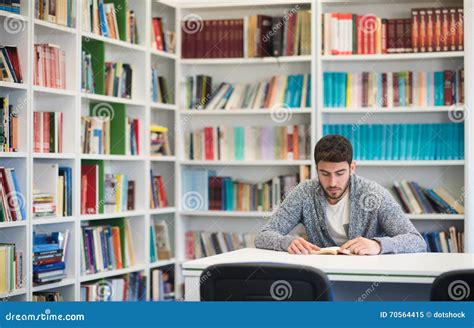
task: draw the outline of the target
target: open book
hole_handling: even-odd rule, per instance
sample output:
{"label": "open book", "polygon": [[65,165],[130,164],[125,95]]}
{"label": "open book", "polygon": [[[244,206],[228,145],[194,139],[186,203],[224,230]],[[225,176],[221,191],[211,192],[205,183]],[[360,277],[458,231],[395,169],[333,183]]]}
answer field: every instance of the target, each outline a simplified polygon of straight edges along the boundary
{"label": "open book", "polygon": [[334,247],[330,247],[322,248],[318,251],[311,251],[310,254],[318,254],[337,255],[353,255],[349,249],[344,249],[343,251],[340,247],[336,246],[332,246]]}

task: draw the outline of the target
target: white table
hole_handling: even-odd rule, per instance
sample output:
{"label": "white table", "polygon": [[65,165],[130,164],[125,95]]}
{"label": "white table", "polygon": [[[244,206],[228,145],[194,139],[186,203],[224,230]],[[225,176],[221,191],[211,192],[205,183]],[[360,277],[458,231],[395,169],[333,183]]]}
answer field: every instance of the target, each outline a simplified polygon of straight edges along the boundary
{"label": "white table", "polygon": [[246,263],[265,262],[301,265],[317,268],[325,272],[331,281],[335,300],[357,301],[374,300],[394,301],[399,300],[413,301],[418,300],[429,300],[431,284],[438,275],[444,272],[453,270],[474,268],[474,254],[427,253],[407,254],[393,254],[373,256],[317,255],[295,255],[283,252],[250,248],[235,251],[200,259],[183,262],[183,273],[185,284],[185,300],[190,301],[200,301],[199,287],[201,273],[206,267],[217,264],[230,263]]}

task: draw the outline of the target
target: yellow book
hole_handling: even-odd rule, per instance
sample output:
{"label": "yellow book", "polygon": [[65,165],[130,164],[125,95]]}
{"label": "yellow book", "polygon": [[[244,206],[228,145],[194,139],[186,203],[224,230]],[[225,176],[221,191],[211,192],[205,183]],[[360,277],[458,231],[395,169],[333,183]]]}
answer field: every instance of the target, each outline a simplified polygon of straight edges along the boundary
{"label": "yellow book", "polygon": [[122,186],[122,175],[117,175],[116,178],[116,197],[115,212],[121,212],[122,210],[122,191],[123,193]]}
{"label": "yellow book", "polygon": [[347,73],[346,94],[346,108],[350,108],[351,106],[351,100],[350,102],[351,96],[351,91],[352,91],[350,86],[351,84],[351,74],[349,73]]}
{"label": "yellow book", "polygon": [[6,246],[0,246],[0,294],[8,292],[8,267],[9,266],[5,265],[7,262],[7,257],[8,247]]}

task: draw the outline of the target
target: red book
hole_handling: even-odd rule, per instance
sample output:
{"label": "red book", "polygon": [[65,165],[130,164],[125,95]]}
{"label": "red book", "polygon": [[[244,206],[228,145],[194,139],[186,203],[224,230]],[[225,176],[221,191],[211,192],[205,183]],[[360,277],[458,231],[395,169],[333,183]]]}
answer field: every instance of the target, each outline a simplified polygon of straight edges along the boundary
{"label": "red book", "polygon": [[457,40],[456,36],[458,32],[457,19],[457,9],[455,8],[451,8],[450,11],[450,17],[449,32],[450,30],[449,36],[449,40],[450,48],[449,50],[453,51],[457,50]]}
{"label": "red book", "polygon": [[411,23],[412,27],[411,40],[413,51],[414,52],[419,52],[419,38],[418,40],[419,32],[419,13],[417,9],[412,9],[412,14]]}
{"label": "red book", "polygon": [[34,152],[38,152],[37,153],[41,152],[41,139],[42,123],[41,125],[42,116],[40,112],[34,112],[33,116],[34,122]]}
{"label": "red book", "polygon": [[218,177],[214,176],[213,177],[209,177],[209,209],[212,210],[221,210],[222,208],[222,177]]}
{"label": "red book", "polygon": [[449,10],[447,9],[442,9],[442,14],[441,33],[441,43],[442,51],[448,51],[449,47],[449,43],[448,41],[449,37],[448,32],[449,34]]}
{"label": "red book", "polygon": [[434,44],[435,46],[434,37],[435,28],[434,19],[435,19],[434,12],[432,9],[427,9],[426,12],[426,43],[427,51],[429,52],[433,52],[434,50]]}
{"label": "red book", "polygon": [[356,35],[357,43],[357,54],[363,54],[363,35],[361,25],[362,16],[358,15],[356,18],[356,29],[357,37]]}
{"label": "red book", "polygon": [[411,105],[413,104],[413,88],[414,90],[413,83],[413,73],[414,72],[410,71],[408,73],[408,87],[407,85],[408,91],[408,95],[409,101],[408,99],[408,104]]}
{"label": "red book", "polygon": [[382,105],[383,107],[387,107],[388,105],[388,101],[387,96],[388,98],[387,80],[387,73],[382,73]]}
{"label": "red book", "polygon": [[399,75],[397,72],[393,72],[393,105],[394,107],[398,107],[400,102],[399,95]]}
{"label": "red book", "polygon": [[445,106],[449,106],[453,105],[453,100],[452,95],[453,91],[452,86],[453,81],[452,76],[453,72],[445,69],[444,74],[444,104]]}
{"label": "red book", "polygon": [[388,36],[387,39],[388,44],[387,49],[387,53],[395,53],[396,51],[396,26],[395,21],[394,19],[390,19],[388,20],[387,33]]}
{"label": "red book", "polygon": [[405,48],[404,41],[405,37],[404,36],[404,19],[396,19],[396,45],[396,52],[399,53],[404,52]]}
{"label": "red book", "polygon": [[363,72],[362,75],[362,83],[363,87],[362,98],[362,107],[367,107],[368,105],[368,85],[369,73],[367,72]]}
{"label": "red book", "polygon": [[382,37],[381,43],[382,49],[382,54],[386,54],[387,53],[388,45],[388,20],[386,19],[382,19],[381,22],[382,22],[381,29],[381,39]]}
{"label": "red book", "polygon": [[97,180],[98,178],[98,166],[92,165],[83,164],[81,167],[81,175],[83,178],[83,183],[81,187],[82,195],[85,195],[85,199],[83,199],[84,208],[81,209],[82,213],[80,214],[97,214],[98,204],[97,205],[98,194],[97,196],[98,190]]}
{"label": "red book", "polygon": [[457,50],[462,51],[464,50],[464,17],[463,8],[457,8],[457,26],[458,24],[457,33]]}
{"label": "red book", "polygon": [[139,134],[140,136],[139,130],[140,132],[139,123],[140,122],[138,119],[134,119],[133,121],[133,125],[134,133],[136,140],[136,147],[137,155],[140,155],[140,141]]}
{"label": "red book", "polygon": [[195,248],[194,246],[195,242],[194,233],[190,231],[187,231],[185,234],[185,239],[186,249],[185,254],[186,252],[186,259],[195,259]]}
{"label": "red book", "polygon": [[[284,55],[287,56],[292,56],[294,51],[294,38],[296,19],[296,15],[294,14],[289,16],[287,23],[287,36],[286,47]],[[332,13],[333,17],[337,17],[338,22],[340,18],[338,13]],[[260,17],[262,16],[258,16],[258,28],[262,27],[261,26]],[[271,17],[270,19],[270,29],[271,27]],[[261,39],[263,37],[262,35],[260,39]],[[259,52],[260,54],[260,49]]]}
{"label": "red book", "polygon": [[205,160],[214,160],[213,140],[213,128],[211,127],[206,127],[204,128],[205,148]]}
{"label": "red book", "polygon": [[163,36],[162,29],[161,18],[158,17],[154,17],[153,20],[153,27],[155,36],[156,48],[158,50],[164,50],[163,43],[162,34]]}
{"label": "red book", "polygon": [[439,8],[434,10],[434,45],[433,47],[434,51],[441,51],[441,38],[442,22],[441,9]]}
{"label": "red book", "polygon": [[294,125],[293,140],[293,147],[294,159],[297,160],[299,159],[299,129],[298,125]]}
{"label": "red book", "polygon": [[[205,48],[207,52],[207,57],[214,58],[226,58],[228,57],[225,51],[225,47],[224,43],[226,39],[226,32],[223,28],[224,24],[224,20],[218,20],[204,21],[204,28],[203,30],[205,34]],[[206,46],[210,44],[210,47]]]}
{"label": "red book", "polygon": [[7,203],[7,207],[12,219],[12,221],[17,221],[17,217],[16,213],[15,206],[12,206],[12,196],[14,192],[13,186],[10,186],[7,179],[7,169],[4,167],[0,167],[0,183],[2,183],[5,197],[4,201]]}
{"label": "red book", "polygon": [[[237,57],[243,57],[244,55],[244,23],[243,19],[238,19],[236,29],[237,27],[237,48],[238,50]],[[271,56],[272,44],[270,44],[268,48],[269,52],[268,56]],[[269,30],[270,30],[272,26],[271,19],[270,21],[270,26]]]}
{"label": "red book", "polygon": [[409,53],[413,52],[412,44],[411,40],[412,42],[411,33],[412,35],[411,28],[412,24],[411,19],[404,19],[404,51]]}
{"label": "red book", "polygon": [[164,188],[164,184],[162,178],[162,176],[158,176],[157,178],[158,180],[159,196],[161,200],[162,207],[167,207],[167,201],[166,194]]}
{"label": "red book", "polygon": [[422,9],[420,9],[419,14],[420,19],[419,22],[419,32],[418,36],[419,48],[420,52],[425,52],[427,51],[427,47],[426,40],[427,40],[426,33],[427,24],[426,23],[427,18],[426,15],[426,10]]}
{"label": "red book", "polygon": [[50,151],[50,113],[48,112],[42,112],[43,120],[43,148],[42,152],[45,153],[49,153]]}

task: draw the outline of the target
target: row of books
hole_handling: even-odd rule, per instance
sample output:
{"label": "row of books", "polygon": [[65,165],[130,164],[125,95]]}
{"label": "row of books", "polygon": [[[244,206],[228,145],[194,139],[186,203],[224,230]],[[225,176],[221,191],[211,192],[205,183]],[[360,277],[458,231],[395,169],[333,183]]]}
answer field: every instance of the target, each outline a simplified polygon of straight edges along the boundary
{"label": "row of books", "polygon": [[168,135],[168,128],[163,126],[153,124],[150,127],[150,154],[154,156],[167,156],[171,155],[171,151],[170,146]]}
{"label": "row of books", "polygon": [[22,192],[16,172],[15,168],[4,167],[0,166],[0,222],[6,222],[26,220],[26,196]]}
{"label": "row of books", "polygon": [[343,135],[351,141],[354,149],[354,160],[459,160],[464,159],[464,124],[450,123],[442,123],[440,124],[367,124],[353,125],[347,124],[323,125],[323,135],[336,134]]}
{"label": "row of books", "polygon": [[0,0],[0,10],[6,11],[9,12],[16,14],[20,14],[21,4],[21,0]]}
{"label": "row of books", "polygon": [[71,0],[35,0],[35,17],[41,20],[60,25],[70,27],[75,27],[75,11],[76,13],[75,5],[75,1]]}
{"label": "row of books", "polygon": [[94,302],[117,301],[144,301],[146,298],[146,276],[139,272],[134,272],[127,274],[122,277],[110,279],[105,279],[95,282],[81,284],[81,301]]}
{"label": "row of books", "polygon": [[173,99],[173,95],[166,78],[158,75],[158,68],[152,67],[151,75],[152,79],[151,87],[152,101],[159,103],[172,104],[174,103]]}
{"label": "row of books", "polygon": [[13,104],[10,103],[9,94],[4,96],[0,96],[0,152],[18,152],[18,110],[14,108]]}
{"label": "row of books", "polygon": [[89,274],[131,267],[135,265],[135,252],[130,224],[125,218],[113,218],[115,219],[86,221],[88,222],[83,223],[87,226],[82,226],[82,237],[81,268],[81,272],[85,274]]}
{"label": "row of books", "polygon": [[113,116],[81,116],[81,138],[82,152],[85,154],[98,154],[107,155],[111,154],[112,141],[117,140],[113,138],[121,138],[125,145],[125,152],[123,155],[140,155],[140,142],[139,138],[140,134],[140,120],[127,117],[124,122],[124,126],[120,127],[118,122],[119,118],[112,117]]}
{"label": "row of books", "polygon": [[17,46],[8,46],[0,45],[0,81],[6,82],[17,83],[23,83],[23,78],[22,71],[19,59],[18,50]]}
{"label": "row of books", "polygon": [[33,293],[32,297],[32,301],[35,302],[60,302],[64,301],[64,299],[62,293],[57,291],[47,291],[45,292],[37,292]]}
{"label": "row of books", "polygon": [[92,94],[96,93],[95,85],[94,80],[94,76],[92,66],[92,55],[84,51],[82,51],[81,60],[81,88],[82,92],[86,93],[90,93]]}
{"label": "row of books", "polygon": [[48,233],[41,233],[33,232],[33,281],[37,284],[43,284],[57,282],[67,277],[66,270],[67,250],[70,232],[67,228],[65,231]]}
{"label": "row of books", "polygon": [[164,268],[151,270],[151,293],[150,297],[151,301],[171,301],[175,299],[175,295],[174,270],[173,265]]}
{"label": "row of books", "polygon": [[166,17],[152,17],[152,38],[151,45],[152,43],[152,48],[160,51],[164,51],[170,53],[175,53],[175,44],[176,42],[175,33],[166,29]]}
{"label": "row of books", "polygon": [[135,44],[138,44],[137,19],[136,15],[133,10],[129,10],[121,5],[116,5],[115,3],[101,0],[84,0],[81,7],[82,17],[82,23],[83,31],[118,40],[120,40]]}
{"label": "row of books", "polygon": [[310,144],[310,129],[308,125],[299,125],[254,127],[250,126],[240,127],[221,126],[213,127],[206,127],[202,129],[187,133],[185,136],[185,153],[186,159],[193,160],[220,160],[224,161],[233,160],[294,160],[309,159],[311,155]]}
{"label": "row of books", "polygon": [[51,44],[34,44],[34,85],[38,86],[62,89],[66,89],[66,55],[65,51],[61,49],[59,45]]}
{"label": "row of books", "polygon": [[168,225],[165,220],[152,220],[152,224],[150,227],[150,262],[153,263],[159,260],[168,260],[172,258],[172,255],[170,241]]}
{"label": "row of books", "polygon": [[254,247],[255,234],[249,233],[239,234],[241,233],[219,232],[187,231],[185,237],[185,251],[186,259],[196,259],[210,256],[244,248]]}
{"label": "row of books", "polygon": [[63,149],[63,112],[34,112],[33,116],[34,134],[34,152],[41,153],[62,153]]}
{"label": "row of books", "polygon": [[127,176],[122,174],[110,174],[108,173],[103,175],[103,181],[100,180],[100,165],[86,164],[81,165],[81,214],[98,214],[99,205],[103,209],[101,213],[117,213],[135,209],[135,181],[129,180]]}
{"label": "row of books", "polygon": [[361,107],[408,107],[413,106],[417,107],[432,106],[450,106],[454,104],[463,104],[465,95],[464,86],[464,70],[451,71],[446,70],[431,72],[390,72],[384,73],[366,72],[358,73],[336,72],[325,72],[323,76],[324,90],[324,106],[329,108],[336,107],[354,108]]}
{"label": "row of books", "polygon": [[0,243],[0,294],[8,293],[13,291],[17,289],[23,288],[23,283],[24,279],[23,274],[23,252],[18,250],[17,249],[15,243]]}
{"label": "row of books", "polygon": [[105,95],[110,96],[129,99],[132,98],[132,74],[133,72],[130,64],[121,63],[105,62]]}
{"label": "row of books", "polygon": [[34,217],[56,216],[60,217],[72,215],[72,169],[69,167],[62,167],[57,164],[43,163],[35,163],[34,166],[35,174],[34,178],[33,197],[33,211]]}
{"label": "row of books", "polygon": [[[119,213],[125,211],[130,211],[135,209],[135,181],[131,180],[128,180],[127,176],[122,174],[105,174],[105,198],[104,207],[105,213]],[[88,193],[91,191],[87,191]]]}
{"label": "row of books", "polygon": [[438,232],[422,233],[422,235],[426,242],[428,251],[431,252],[456,253],[464,253],[464,232],[458,232],[455,226],[451,226],[448,232],[442,231]]}
{"label": "row of books", "polygon": [[150,186],[150,208],[153,209],[160,208],[164,208],[168,206],[167,195],[164,186],[163,179],[161,175],[154,175],[152,170],[150,170],[150,179],[151,177]]}
{"label": "row of books", "polygon": [[244,36],[244,57],[288,56],[301,55],[311,55],[311,15],[309,10],[297,10],[294,8],[287,11],[284,16],[277,16],[273,17],[264,15],[260,15],[248,16],[244,18],[244,32],[246,41]]}
{"label": "row of books", "polygon": [[276,176],[271,179],[259,182],[253,183],[247,181],[235,180],[227,176],[216,176],[214,171],[210,171],[203,169],[185,169],[183,172],[183,209],[191,211],[205,211],[209,210],[228,211],[271,211],[277,207],[288,193],[299,183],[310,178],[310,170],[309,166],[301,165],[298,173]]}
{"label": "row of books", "polygon": [[190,109],[228,110],[237,109],[284,108],[290,108],[311,107],[311,74],[298,74],[296,75],[283,75],[273,76],[269,81],[265,81],[250,83],[231,83],[223,82],[215,89],[212,88],[212,77],[204,75],[190,76],[186,77],[186,99],[185,108]]}
{"label": "row of books", "polygon": [[311,21],[309,11],[291,9],[283,16],[273,17],[265,15],[259,15],[247,16],[241,19],[186,20],[181,22],[182,34],[182,58],[223,58],[281,56],[307,55],[311,54]]}
{"label": "row of books", "polygon": [[424,188],[414,181],[401,180],[403,181],[394,181],[393,188],[403,208],[406,213],[417,214],[443,213],[454,214],[464,214],[464,207],[460,200],[456,200],[445,188],[441,186],[434,188]]}
{"label": "row of books", "polygon": [[372,14],[360,15],[349,13],[332,12],[323,14],[322,20],[323,24],[323,54],[328,55],[375,54],[422,52],[445,51],[462,51],[464,47],[463,8],[420,8],[412,10],[411,18],[384,19]]}

